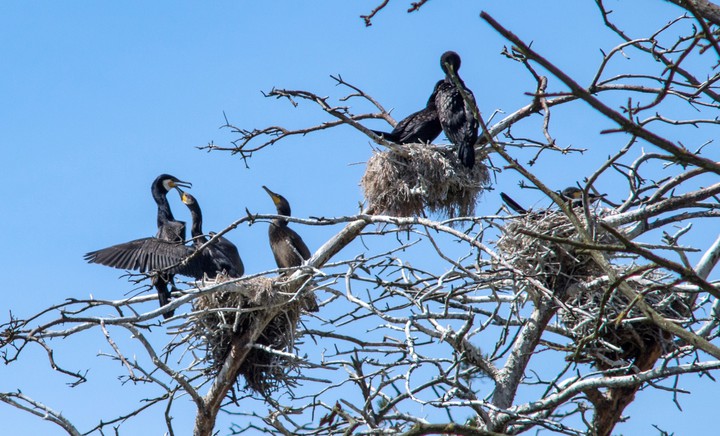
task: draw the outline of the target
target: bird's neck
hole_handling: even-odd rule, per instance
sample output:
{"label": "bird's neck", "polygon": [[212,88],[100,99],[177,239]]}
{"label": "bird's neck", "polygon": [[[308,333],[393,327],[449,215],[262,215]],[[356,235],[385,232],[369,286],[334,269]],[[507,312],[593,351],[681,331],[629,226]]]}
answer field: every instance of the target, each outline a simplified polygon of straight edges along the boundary
{"label": "bird's neck", "polygon": [[288,226],[288,222],[286,219],[282,218],[275,218],[277,219],[273,219],[272,224],[276,227],[280,228],[284,228]]}
{"label": "bird's neck", "polygon": [[[277,214],[284,216],[290,216],[291,212],[290,207],[285,203],[281,204],[277,207]],[[284,218],[277,218],[272,221],[278,227],[282,228],[288,226],[288,221]]]}
{"label": "bird's neck", "polygon": [[202,213],[198,210],[191,210],[192,222],[191,233],[193,240],[197,243],[202,244],[206,242],[207,240],[202,229]]}
{"label": "bird's neck", "polygon": [[158,227],[160,227],[167,222],[174,221],[174,217],[171,211],[169,203],[166,197],[166,194],[153,191],[153,196],[156,203],[158,207],[157,222]]}
{"label": "bird's neck", "polygon": [[[448,73],[446,76],[445,81],[448,83],[455,85],[455,81],[452,76],[452,75]],[[464,83],[460,76],[457,74],[456,73],[457,81],[462,87],[464,87]]]}

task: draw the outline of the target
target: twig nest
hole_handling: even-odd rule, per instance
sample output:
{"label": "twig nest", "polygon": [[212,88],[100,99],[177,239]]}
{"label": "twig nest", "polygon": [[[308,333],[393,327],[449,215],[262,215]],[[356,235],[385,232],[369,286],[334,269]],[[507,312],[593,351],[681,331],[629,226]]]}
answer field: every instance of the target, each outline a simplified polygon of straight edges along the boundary
{"label": "twig nest", "polygon": [[[563,212],[556,210],[547,210],[542,212],[530,213],[508,221],[502,229],[502,235],[497,244],[498,250],[502,256],[524,276],[516,279],[533,298],[537,298],[541,292],[533,282],[540,283],[560,299],[565,299],[569,287],[580,281],[591,280],[603,274],[602,269],[593,261],[588,253],[570,244],[548,240],[534,235],[540,235],[560,239],[572,240],[578,235],[574,226]],[[612,243],[615,239],[608,233],[596,228],[596,243]],[[578,212],[579,219],[585,224],[584,216]],[[533,281],[525,280],[532,277]]]}
{"label": "twig nest", "polygon": [[[263,395],[267,395],[282,386],[290,383],[289,372],[297,367],[297,362],[284,353],[291,352],[294,348],[296,328],[303,309],[315,301],[315,296],[312,292],[300,299],[289,301],[288,295],[283,295],[282,285],[269,278],[257,277],[230,284],[214,292],[204,294],[194,300],[194,314],[190,320],[190,332],[191,340],[203,348],[206,371],[213,374],[219,371],[230,351],[233,339],[242,335],[253,325],[253,320],[266,308],[281,304],[282,310],[265,328],[255,343],[268,349],[253,347],[249,352],[239,372],[245,379],[247,387]],[[280,353],[273,353],[274,349]]]}
{"label": "twig nest", "polygon": [[[521,274],[513,280],[535,300],[544,295],[539,286],[546,288],[560,303],[559,318],[575,341],[569,345],[568,361],[591,362],[602,370],[634,364],[642,370],[649,369],[660,355],[674,346],[672,338],[651,322],[609,281],[607,275],[585,250],[570,244],[543,239],[542,236],[572,240],[577,236],[577,230],[562,211],[549,210],[512,219],[502,228],[502,235],[497,245],[501,256]],[[665,278],[655,271],[644,271],[641,275],[628,277],[626,281],[646,302],[667,319],[681,322],[690,315],[685,296],[664,283]],[[595,244],[612,244],[616,242],[612,235],[596,228]],[[615,266],[616,276],[625,276],[634,266]],[[584,225],[586,220],[580,209],[576,209],[577,215]],[[603,215],[612,211],[604,210],[598,214]]]}
{"label": "twig nest", "polygon": [[[579,362],[592,362],[602,370],[634,364],[641,370],[648,370],[661,355],[675,348],[673,338],[649,320],[620,291],[605,280],[596,280],[592,282],[581,283],[559,312],[560,320],[575,338],[568,360]],[[667,282],[667,278],[656,271],[646,271],[643,275],[629,277],[625,282],[642,297],[645,302],[666,319],[680,323],[685,322],[691,312],[688,306],[686,294],[675,290]],[[630,271],[630,266],[616,267],[616,275],[621,276]]]}
{"label": "twig nest", "polygon": [[452,218],[462,216],[474,216],[478,196],[489,184],[489,171],[479,155],[473,169],[469,170],[459,161],[455,152],[449,149],[425,144],[406,144],[383,151],[376,151],[367,163],[366,171],[361,181],[367,202],[378,212],[400,217],[423,216],[425,210],[431,213],[437,213]]}

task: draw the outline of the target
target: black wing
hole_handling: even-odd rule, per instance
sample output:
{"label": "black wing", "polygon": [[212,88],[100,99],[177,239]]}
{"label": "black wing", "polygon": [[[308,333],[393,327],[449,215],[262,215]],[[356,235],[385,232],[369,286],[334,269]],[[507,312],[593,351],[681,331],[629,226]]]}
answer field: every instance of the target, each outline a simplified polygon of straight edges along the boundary
{"label": "black wing", "polygon": [[301,255],[303,260],[307,260],[312,256],[309,249],[300,236],[292,229],[288,229],[288,233],[290,240],[291,244],[297,251]]}
{"label": "black wing", "polygon": [[157,238],[142,238],[87,253],[83,258],[90,263],[95,263],[120,269],[138,271],[142,273],[170,268],[168,273],[182,275],[195,278],[202,277],[203,272],[199,259],[203,256],[196,256],[183,266],[182,261],[193,253],[196,249],[178,243],[165,241]]}
{"label": "black wing", "polygon": [[391,133],[373,130],[372,131],[376,134],[391,142],[399,144],[420,143],[426,143],[431,142],[438,137],[442,130],[436,111],[424,109],[412,114],[399,122]]}
{"label": "black wing", "polygon": [[438,115],[434,108],[430,109],[427,108],[412,114],[398,123],[396,127],[391,134],[394,134],[397,138],[396,142],[401,144],[414,143],[426,143],[431,142],[437,138],[442,130]]}
{"label": "black wing", "polygon": [[288,268],[302,265],[303,261],[310,258],[310,252],[307,246],[299,235],[291,229],[286,227],[282,228],[271,226],[270,241],[271,248],[275,258],[277,266],[281,268]]}
{"label": "black wing", "polygon": [[370,129],[372,132],[388,141],[398,143],[399,139],[397,135],[393,132],[387,132],[375,130]]}
{"label": "black wing", "polygon": [[232,278],[240,278],[244,273],[244,266],[236,246],[224,237],[220,237],[215,242],[205,249],[201,255],[203,259],[203,268],[208,277],[214,277],[219,273],[223,273]]}

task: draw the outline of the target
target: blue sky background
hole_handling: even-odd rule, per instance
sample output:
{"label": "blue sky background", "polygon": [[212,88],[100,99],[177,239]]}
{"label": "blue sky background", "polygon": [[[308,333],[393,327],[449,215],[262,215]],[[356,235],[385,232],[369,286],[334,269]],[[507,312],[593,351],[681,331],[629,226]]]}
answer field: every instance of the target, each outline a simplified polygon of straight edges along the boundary
{"label": "blue sky background", "polygon": [[[85,263],[81,257],[88,251],[155,233],[155,205],[149,194],[149,183],[162,172],[193,182],[193,191],[204,211],[206,231],[219,230],[246,213],[274,213],[273,204],[261,188],[263,184],[287,197],[298,217],[354,214],[363,196],[358,184],[372,147],[368,139],[349,127],[284,141],[251,157],[248,167],[235,155],[197,150],[211,141],[221,146],[236,138],[221,127],[224,113],[233,124],[247,129],[274,125],[303,127],[329,119],[307,102],[298,107],[260,95],[273,87],[309,90],[335,99],[346,94],[328,76],[337,74],[377,98],[398,120],[424,106],[434,83],[442,77],[438,57],[450,48],[463,56],[461,75],[473,91],[486,118],[496,109],[509,113],[529,102],[534,85],[520,65],[498,54],[506,43],[477,16],[485,10],[583,83],[590,80],[601,57],[599,50],[612,48],[619,41],[604,28],[593,1],[430,1],[419,13],[405,14],[409,2],[395,0],[366,28],[359,16],[368,12],[380,1],[323,1],[307,2],[73,2],[5,2],[0,4],[0,142],[4,166],[0,173],[1,221],[5,242],[0,258],[5,282],[0,314],[25,317],[66,298],[120,298],[133,288],[115,270]],[[45,355],[31,349],[20,364],[0,367],[0,391],[21,390],[60,411],[83,429],[130,407],[121,406],[150,394],[144,387],[120,386],[116,379],[123,368],[95,355],[109,348],[98,332],[88,332],[62,345],[65,352],[57,356],[68,368],[90,368],[91,382],[72,389],[64,385],[68,380],[50,370]],[[720,395],[716,382],[690,376],[682,380],[695,393],[681,398],[684,414],[676,409],[668,392],[642,392],[627,412],[633,419],[615,429],[618,434],[653,434],[652,423],[678,435],[695,434],[706,428],[708,406]],[[557,111],[565,118],[553,128],[560,144],[590,149],[587,153],[569,158],[548,155],[534,169],[550,186],[560,189],[583,179],[611,152],[604,143],[614,139],[593,134],[611,125],[578,109],[579,104]],[[681,14],[680,10],[660,0],[611,1],[621,22],[643,18],[633,30],[638,37]],[[236,230],[228,236],[239,246],[248,273],[274,268],[264,223]],[[11,407],[0,405],[3,434],[63,434],[59,428]],[[504,171],[495,181],[497,190],[483,195],[478,214],[494,214],[499,206],[497,191],[510,192],[525,204],[536,204],[540,197],[532,192],[517,192],[518,175]],[[159,408],[121,427],[128,434],[160,434],[165,430]],[[187,434],[194,417],[194,406],[177,401],[174,424],[178,434]],[[337,228],[298,228],[312,250],[322,244]],[[170,195],[175,216],[190,221],[181,203]],[[234,419],[221,415],[217,427],[222,433]],[[360,105],[352,110],[361,113],[372,108]],[[612,193],[611,182],[599,188]],[[380,120],[367,125],[384,128]]]}

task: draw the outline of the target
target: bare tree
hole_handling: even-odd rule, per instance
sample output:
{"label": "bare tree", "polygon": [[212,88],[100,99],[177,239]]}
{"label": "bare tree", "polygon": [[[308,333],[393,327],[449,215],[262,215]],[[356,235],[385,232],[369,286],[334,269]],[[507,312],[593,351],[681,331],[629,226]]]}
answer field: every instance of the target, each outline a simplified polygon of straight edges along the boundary
{"label": "bare tree", "polygon": [[[713,220],[720,216],[720,163],[706,156],[719,123],[717,7],[706,1],[671,1],[687,11],[649,35],[636,36],[616,24],[602,0],[597,0],[598,20],[617,35],[618,45],[604,49],[593,79],[584,84],[553,64],[552,53],[541,53],[485,12],[480,21],[496,30],[509,43],[501,55],[519,65],[537,84],[527,91],[529,104],[492,123],[475,109],[483,133],[475,148],[489,168],[518,172],[525,181],[522,186],[548,198],[549,208],[481,216],[429,217],[387,215],[370,200],[364,211],[335,218],[288,218],[297,225],[337,226],[337,233],[303,266],[290,271],[268,271],[234,280],[197,283],[164,308],[141,314],[136,305],[154,297],[138,296],[116,301],[66,301],[30,317],[9,319],[0,337],[5,364],[18,364],[29,347],[42,347],[53,369],[81,384],[85,374],[56,364],[50,339],[66,338],[89,329],[101,329],[125,372],[124,379],[153,384],[160,394],[82,432],[57,411],[19,392],[0,393],[1,401],[49,420],[72,434],[102,432],[162,403],[169,434],[173,434],[173,400],[187,395],[197,407],[195,434],[210,435],[220,410],[239,416],[232,434],[261,431],[272,434],[450,434],[473,435],[519,434],[543,428],[562,434],[610,435],[641,388],[646,396],[659,389],[679,394],[684,377],[718,374],[720,367],[718,324],[720,289],[709,277],[720,256],[720,238]],[[272,89],[267,95],[306,110],[308,104],[328,115],[325,123],[298,129],[273,126],[250,130],[225,123],[239,138],[227,147],[211,144],[204,148],[240,155],[246,161],[286,138],[349,125],[379,145],[379,153],[412,161],[415,149],[390,144],[360,123],[371,118],[396,123],[380,102],[340,77],[332,77],[347,93],[335,99],[305,90]],[[599,119],[608,156],[580,186],[576,197],[569,199],[549,187],[553,180],[542,180],[530,169],[554,155],[571,157],[584,150],[560,144],[553,137],[553,126],[564,121],[558,107],[568,107]],[[162,347],[148,334],[163,310],[182,310],[188,302],[194,309],[176,316],[175,336]],[[126,330],[145,353],[139,360],[115,343],[111,329]],[[244,395],[260,394],[271,410],[263,416],[238,406]],[[316,295],[321,300],[313,328],[304,328],[298,321]],[[628,52],[636,59],[626,73],[611,74],[609,66]],[[249,213],[221,232],[276,217]],[[298,342],[315,341],[323,353],[301,357]],[[707,248],[685,243],[700,232],[715,240]],[[704,131],[705,142],[687,144],[683,139],[689,129]],[[599,200],[598,184],[617,186],[616,192]],[[367,24],[387,4],[385,0],[365,18]],[[442,155],[444,147],[421,145]],[[354,107],[371,107],[367,113],[353,113]],[[689,254],[703,254],[693,266]],[[411,3],[411,10],[420,10],[424,2]],[[117,316],[99,316],[111,307]]]}

